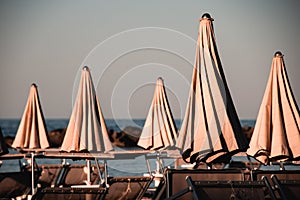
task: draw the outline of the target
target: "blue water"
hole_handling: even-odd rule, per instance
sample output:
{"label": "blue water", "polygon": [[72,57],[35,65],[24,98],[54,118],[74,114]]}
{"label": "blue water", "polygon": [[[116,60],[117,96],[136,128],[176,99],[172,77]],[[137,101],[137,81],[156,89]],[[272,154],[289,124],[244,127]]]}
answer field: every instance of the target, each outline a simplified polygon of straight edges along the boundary
{"label": "blue water", "polygon": [[[138,127],[142,129],[145,121],[145,119],[115,119],[117,120],[111,119],[106,119],[105,121],[108,130],[113,129],[111,130],[119,131],[123,130],[126,126],[133,126]],[[14,137],[17,131],[20,121],[20,119],[0,119],[0,128],[1,126],[3,136],[10,136]],[[46,119],[46,127],[48,131],[61,128],[66,128],[68,124],[68,119]],[[249,125],[247,126],[254,127],[255,123],[255,120],[241,120],[240,122],[242,126]],[[181,120],[179,119],[175,119],[175,123],[178,128],[178,130],[181,126]]]}
{"label": "blue water", "polygon": [[[115,176],[142,175],[148,172],[145,157],[143,156],[136,157],[138,158],[127,160],[114,160],[108,161],[109,176]],[[142,129],[145,121],[145,119],[120,119],[116,120],[112,119],[106,119],[105,121],[108,130],[113,129],[111,130],[119,131],[123,130],[127,126],[133,126],[138,127]],[[3,136],[10,136],[14,137],[17,131],[20,121],[19,119],[0,119],[0,126],[2,130]],[[20,171],[20,166],[28,164],[26,160],[22,159],[23,160],[4,160],[0,168],[0,172],[9,172]],[[61,128],[66,128],[68,124],[68,119],[46,119],[46,127],[48,131]],[[59,163],[63,160],[57,159],[36,159],[37,164],[48,163]],[[243,126],[247,125],[253,127],[255,124],[255,120],[241,120],[241,125]],[[166,166],[174,166],[174,160],[170,159],[166,159],[168,160],[164,160]],[[156,168],[156,160],[150,160],[151,171],[154,171]],[[85,161],[74,161],[68,158],[67,162],[71,163],[80,163],[84,165]],[[175,120],[176,125],[179,129],[181,125],[181,120]],[[9,151],[12,153],[15,153],[14,149]]]}
{"label": "blue water", "polygon": [[[108,161],[109,171],[110,176],[138,175],[142,175],[148,172],[146,161],[144,156],[139,156],[134,159],[126,160],[112,160]],[[142,129],[145,121],[144,119],[136,119],[132,120],[126,119],[117,120],[111,119],[106,119],[105,121],[108,130],[113,129],[111,130],[119,131],[123,130],[127,126],[133,126],[138,127]],[[20,119],[0,119],[0,126],[4,137],[7,136],[15,137],[20,121]],[[26,159],[22,159],[20,160],[4,160],[0,168],[0,172],[11,172],[20,171],[21,166],[29,164]],[[68,119],[46,119],[46,125],[47,131],[49,131],[61,128],[66,128],[68,124]],[[59,159],[36,159],[37,164],[50,163],[59,163],[63,161]],[[66,159],[67,162],[73,164],[85,164],[85,160],[79,161],[74,161],[70,159]],[[155,160],[150,160],[151,171],[154,171],[156,169],[156,165]],[[175,162],[172,160],[166,160],[166,165],[171,165]],[[177,126],[180,126],[181,120],[175,120]],[[10,149],[10,153],[18,153],[14,150]]]}

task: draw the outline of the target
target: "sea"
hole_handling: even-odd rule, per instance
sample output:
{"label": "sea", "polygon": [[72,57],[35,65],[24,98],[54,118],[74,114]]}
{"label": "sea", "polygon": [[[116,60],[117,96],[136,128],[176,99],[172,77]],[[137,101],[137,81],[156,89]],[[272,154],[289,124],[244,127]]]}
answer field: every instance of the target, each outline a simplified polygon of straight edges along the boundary
{"label": "sea", "polygon": [[[108,172],[109,176],[128,176],[143,175],[149,173],[147,166],[145,156],[139,156],[134,159],[114,160],[107,160]],[[128,126],[133,126],[142,129],[146,119],[106,119],[105,121],[108,130],[113,130],[118,132],[122,130]],[[20,121],[20,119],[0,119],[0,126],[4,137],[8,136],[15,137]],[[21,170],[22,166],[29,165],[29,161],[22,159],[20,160],[3,160],[0,168],[0,172],[16,172]],[[47,119],[45,120],[47,131],[49,131],[62,128],[66,128],[68,124],[68,119]],[[45,163],[54,164],[61,163],[63,162],[73,164],[84,164],[87,162],[84,160],[76,160],[68,159],[64,160],[60,159],[37,159],[35,160],[37,164],[47,164]],[[151,173],[155,172],[159,166],[156,159],[149,160]],[[255,120],[241,120],[240,122],[242,126],[247,126],[254,127],[255,123]],[[174,167],[174,159],[163,159],[163,165],[165,166]],[[175,123],[179,130],[180,129],[182,120],[176,118]],[[10,153],[17,153],[14,149],[9,149]],[[116,147],[115,150],[119,150]],[[92,161],[92,165],[95,161]],[[99,161],[101,165],[101,160]]]}
{"label": "sea", "polygon": [[[118,132],[124,129],[125,127],[130,126],[138,127],[138,128],[142,129],[144,125],[145,121],[145,119],[105,119],[105,122],[108,130],[113,130]],[[3,136],[10,136],[15,137],[20,121],[20,119],[0,119],[0,127],[2,131]],[[47,119],[45,120],[47,131],[49,131],[62,128],[66,128],[68,124],[69,120],[70,119]],[[255,123],[255,120],[251,119],[249,120],[240,120],[241,126],[247,126],[254,127]],[[175,123],[178,129],[180,129],[182,120],[180,119],[174,119]]]}

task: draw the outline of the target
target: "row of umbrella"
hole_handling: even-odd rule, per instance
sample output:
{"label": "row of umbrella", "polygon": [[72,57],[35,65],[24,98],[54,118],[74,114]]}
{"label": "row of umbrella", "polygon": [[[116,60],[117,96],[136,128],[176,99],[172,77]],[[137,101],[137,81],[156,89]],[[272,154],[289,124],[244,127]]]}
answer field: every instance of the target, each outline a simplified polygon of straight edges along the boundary
{"label": "row of umbrella", "polygon": [[[76,99],[63,142],[60,149],[61,151],[72,152],[106,152],[113,149],[112,145],[110,142],[106,126],[99,102],[95,90],[89,68],[85,66],[82,71],[79,87]],[[39,149],[45,149],[49,147],[47,132],[45,126],[45,122],[39,98],[36,84],[32,84],[26,106],[14,141],[12,147],[24,150]]]}
{"label": "row of umbrella", "polygon": [[[217,49],[212,20],[209,14],[204,14],[200,20],[196,51],[196,55],[187,107],[180,131],[178,132],[175,124],[165,90],[162,78],[158,79],[148,115],[138,143],[143,148],[156,150],[174,146],[181,150],[183,159],[187,162],[203,162],[207,163],[220,162],[227,162],[236,152],[246,152],[266,165],[271,160],[298,159],[300,155],[300,125],[299,110],[295,101],[288,79],[282,54],[276,53],[273,60],[269,79],[250,143],[250,148],[241,127],[230,93]],[[109,140],[108,134],[99,101],[97,97],[89,69],[85,66],[82,71],[81,78],[77,95],[64,140],[60,150],[70,152],[107,152],[114,149]],[[36,85],[32,84],[29,96],[21,122],[12,147],[25,149],[40,148],[44,149],[49,147],[43,114],[41,108]]]}
{"label": "row of umbrella", "polygon": [[151,106],[138,145],[148,149],[157,149],[161,147],[173,146],[175,138],[176,147],[182,150],[182,157],[187,162],[203,162],[207,163],[220,162],[228,162],[233,154],[240,152],[245,152],[247,149],[247,154],[252,156],[264,164],[268,164],[270,161],[275,160],[299,159],[300,155],[300,149],[296,147],[300,144],[300,122],[299,111],[289,83],[288,78],[283,59],[283,55],[279,52],[275,53],[272,63],[269,81],[265,93],[254,130],[249,149],[248,142],[242,131],[241,127],[229,90],[218,53],[215,38],[212,21],[213,21],[209,14],[204,14],[200,20],[199,32],[196,50],[196,58],[185,116],[183,120],[179,134],[176,134],[176,130],[164,88],[161,78],[158,79],[157,84]]}

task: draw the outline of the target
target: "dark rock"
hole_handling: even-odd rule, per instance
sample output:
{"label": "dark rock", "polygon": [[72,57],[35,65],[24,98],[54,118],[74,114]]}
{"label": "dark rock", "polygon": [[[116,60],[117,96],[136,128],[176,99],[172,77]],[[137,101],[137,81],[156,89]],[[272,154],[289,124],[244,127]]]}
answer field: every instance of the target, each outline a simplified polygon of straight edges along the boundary
{"label": "dark rock", "polygon": [[7,147],[11,148],[11,146],[14,140],[14,137],[10,136],[5,136],[4,138],[5,144],[6,142]]}
{"label": "dark rock", "polygon": [[31,184],[31,172],[26,170],[27,171],[13,172],[9,172],[1,173],[0,176],[0,199],[18,199],[17,197],[27,193],[29,190],[30,192]]}
{"label": "dark rock", "polygon": [[130,139],[136,143],[137,143],[141,134],[142,130],[143,129],[137,128],[139,127],[128,126],[124,128],[123,131]]}
{"label": "dark rock", "polygon": [[125,147],[125,146],[124,142],[121,142],[120,138],[122,138],[122,134],[121,132],[117,132],[113,130],[109,130],[109,138],[112,144],[119,147]]}
{"label": "dark rock", "polygon": [[247,125],[246,125],[242,127],[242,130],[246,137],[248,141],[249,143],[252,136],[254,129],[254,128]]}
{"label": "dark rock", "polygon": [[115,146],[122,147],[136,147],[137,145],[138,140],[142,130],[141,129],[136,127],[129,126],[125,128],[120,132],[117,132],[113,130],[109,130],[109,136],[110,140]]}
{"label": "dark rock", "polygon": [[[4,139],[3,136],[2,131],[0,126],[0,155],[5,154],[9,153],[8,152],[8,149]],[[0,165],[1,167],[1,163]]]}
{"label": "dark rock", "polygon": [[61,128],[63,129],[56,129],[49,132],[48,131],[48,135],[49,143],[50,147],[57,148],[61,146],[66,132],[66,128]]}

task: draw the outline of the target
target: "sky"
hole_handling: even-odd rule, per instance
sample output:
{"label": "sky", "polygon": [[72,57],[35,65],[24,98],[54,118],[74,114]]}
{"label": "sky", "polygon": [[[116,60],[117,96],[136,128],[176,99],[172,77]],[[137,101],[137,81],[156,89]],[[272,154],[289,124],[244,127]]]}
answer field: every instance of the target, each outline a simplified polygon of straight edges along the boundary
{"label": "sky", "polygon": [[300,98],[300,68],[298,60],[300,55],[300,11],[300,1],[267,0],[189,1],[170,0],[162,1],[100,1],[54,0],[48,1],[28,0],[24,1],[10,0],[0,0],[0,118],[21,118],[29,92],[30,84],[37,83],[43,112],[46,118],[69,118],[76,95],[81,70],[86,64],[90,68],[102,110],[105,118],[146,118],[153,95],[155,83],[158,76],[163,78],[172,111],[175,118],[183,118],[186,106],[192,73],[200,17],[207,12],[212,16],[218,50],[229,88],[240,119],[256,119],[269,75],[273,55],[278,49],[283,53],[287,71],[295,98],[299,106]]}

